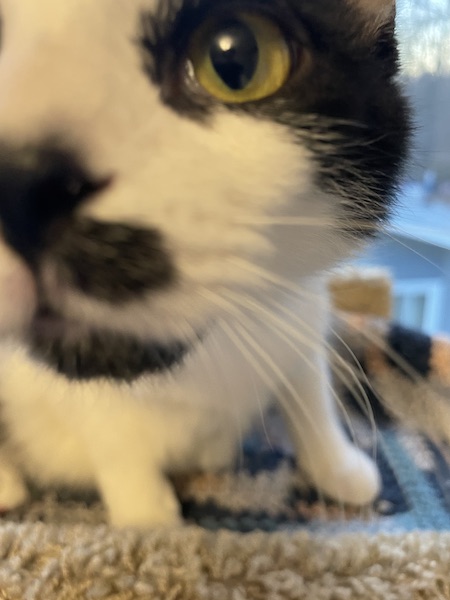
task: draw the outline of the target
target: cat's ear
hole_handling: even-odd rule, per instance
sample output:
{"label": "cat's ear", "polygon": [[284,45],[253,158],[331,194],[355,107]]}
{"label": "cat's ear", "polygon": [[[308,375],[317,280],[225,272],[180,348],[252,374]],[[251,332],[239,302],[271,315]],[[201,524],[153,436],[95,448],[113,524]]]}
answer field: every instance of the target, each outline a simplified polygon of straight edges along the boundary
{"label": "cat's ear", "polygon": [[375,32],[385,27],[394,23],[396,14],[396,0],[350,0],[351,4],[358,8],[367,18],[368,27]]}

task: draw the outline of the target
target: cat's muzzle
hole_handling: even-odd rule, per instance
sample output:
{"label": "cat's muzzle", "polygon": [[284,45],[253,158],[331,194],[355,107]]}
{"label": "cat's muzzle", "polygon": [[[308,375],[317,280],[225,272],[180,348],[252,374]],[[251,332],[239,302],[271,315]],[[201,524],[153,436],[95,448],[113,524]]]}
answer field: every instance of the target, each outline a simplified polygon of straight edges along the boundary
{"label": "cat's muzzle", "polygon": [[0,326],[7,333],[20,333],[34,357],[71,379],[88,379],[105,377],[129,382],[144,374],[164,372],[180,364],[190,347],[188,343],[174,339],[162,342],[90,326],[82,320],[75,321],[66,316],[62,303],[65,294],[76,293],[86,299],[118,307],[144,299],[153,291],[169,287],[176,283],[176,271],[162,236],[158,230],[129,223],[114,223],[102,222],[80,216],[77,210],[87,201],[92,202],[111,185],[112,179],[93,177],[74,154],[53,145],[44,145],[20,150],[0,147],[0,219],[4,256],[0,256],[0,283],[3,288],[0,311],[12,314],[11,325]]}

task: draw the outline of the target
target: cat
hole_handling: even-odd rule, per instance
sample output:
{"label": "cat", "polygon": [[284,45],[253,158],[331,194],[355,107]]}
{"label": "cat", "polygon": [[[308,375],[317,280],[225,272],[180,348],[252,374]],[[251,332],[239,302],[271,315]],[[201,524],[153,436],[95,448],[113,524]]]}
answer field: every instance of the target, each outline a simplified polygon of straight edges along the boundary
{"label": "cat", "polygon": [[409,148],[409,107],[399,84],[394,0],[63,0],[0,0],[2,35],[0,59],[0,326],[1,338],[0,385],[2,432],[0,455],[0,507],[6,511],[26,503],[28,479],[44,486],[94,487],[100,492],[114,526],[150,527],[181,522],[180,507],[168,478],[172,473],[223,469],[232,466],[243,435],[260,416],[274,395],[285,414],[300,465],[320,492],[339,501],[363,506],[374,500],[381,486],[377,466],[348,439],[339,423],[324,351],[328,316],[324,279],[330,270],[353,255],[382,227],[392,207]]}

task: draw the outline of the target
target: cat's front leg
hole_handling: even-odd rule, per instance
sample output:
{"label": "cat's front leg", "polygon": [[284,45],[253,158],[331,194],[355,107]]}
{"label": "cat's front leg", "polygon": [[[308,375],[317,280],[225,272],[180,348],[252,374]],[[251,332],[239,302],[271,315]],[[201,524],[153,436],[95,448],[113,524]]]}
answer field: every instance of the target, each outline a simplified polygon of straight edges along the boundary
{"label": "cat's front leg", "polygon": [[[157,425],[150,427],[152,414],[134,402],[132,398],[120,397],[116,404],[113,400],[113,393],[111,393],[111,401],[100,410],[84,416],[80,421],[84,438],[93,468],[93,478],[108,510],[110,523],[114,526],[145,528],[154,526],[179,524],[181,520],[180,506],[173,488],[166,476],[162,465],[167,452],[164,435],[161,436]],[[108,423],[103,423],[105,413],[108,417]]]}
{"label": "cat's front leg", "polygon": [[365,505],[371,503],[377,496],[380,490],[380,475],[373,460],[349,441],[341,427],[337,414],[327,364],[322,351],[304,347],[302,351],[306,360],[289,379],[290,385],[280,392],[280,403],[286,417],[296,452],[298,463],[308,475],[316,488],[327,496],[340,502],[356,505]]}

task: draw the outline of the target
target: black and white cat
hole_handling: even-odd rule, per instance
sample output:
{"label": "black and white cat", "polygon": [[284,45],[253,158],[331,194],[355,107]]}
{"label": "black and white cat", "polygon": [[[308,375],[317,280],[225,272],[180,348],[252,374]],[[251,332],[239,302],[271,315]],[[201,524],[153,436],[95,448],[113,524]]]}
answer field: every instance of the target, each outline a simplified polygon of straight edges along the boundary
{"label": "black and white cat", "polygon": [[362,505],[373,500],[380,488],[376,465],[347,440],[337,418],[323,351],[328,309],[321,279],[326,271],[352,254],[385,221],[408,147],[408,109],[397,84],[394,0],[0,0],[2,35],[0,59],[0,323],[2,338],[0,373],[1,416],[4,427],[0,457],[0,506],[8,510],[27,500],[26,478],[45,484],[98,487],[115,526],[141,526],[178,521],[180,509],[166,475],[178,471],[219,469],[231,465],[243,434],[275,393],[290,425],[300,464],[321,491],[341,501]]}

